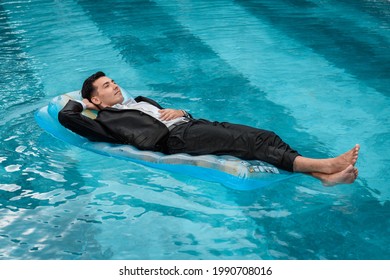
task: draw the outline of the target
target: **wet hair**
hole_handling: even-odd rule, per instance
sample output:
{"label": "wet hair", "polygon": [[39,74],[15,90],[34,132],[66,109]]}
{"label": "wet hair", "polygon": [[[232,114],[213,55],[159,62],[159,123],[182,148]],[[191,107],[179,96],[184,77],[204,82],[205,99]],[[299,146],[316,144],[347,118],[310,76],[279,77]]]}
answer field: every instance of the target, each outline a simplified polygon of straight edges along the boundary
{"label": "wet hair", "polygon": [[96,88],[93,85],[94,82],[98,79],[102,77],[106,76],[104,72],[100,71],[98,71],[89,77],[85,80],[82,87],[81,92],[82,97],[88,99],[90,102],[91,100],[92,94]]}

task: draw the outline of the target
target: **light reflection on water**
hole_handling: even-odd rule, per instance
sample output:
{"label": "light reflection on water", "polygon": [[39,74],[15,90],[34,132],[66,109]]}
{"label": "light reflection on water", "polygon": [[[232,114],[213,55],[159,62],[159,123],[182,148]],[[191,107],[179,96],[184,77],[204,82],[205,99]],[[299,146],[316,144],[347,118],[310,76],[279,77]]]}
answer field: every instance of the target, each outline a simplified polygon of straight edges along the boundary
{"label": "light reflection on water", "polygon": [[[388,156],[388,90],[385,70],[388,53],[379,46],[388,39],[388,29],[383,20],[387,15],[375,16],[375,2],[368,11],[349,1],[260,1],[201,1],[183,6],[177,1],[139,1],[130,5],[125,1],[112,1],[114,9],[106,10],[105,5],[90,1],[60,1],[42,0],[35,6],[22,2],[17,8],[11,1],[3,1],[0,7],[1,42],[0,117],[1,130],[0,179],[0,259],[381,259],[390,257],[387,250],[389,226]],[[301,177],[285,183],[250,192],[235,191],[214,183],[101,156],[64,144],[42,131],[35,123],[32,113],[56,95],[77,89],[85,76],[96,69],[103,69],[129,89],[154,89],[155,95],[150,97],[169,105],[187,109],[197,117],[232,121],[275,129],[303,153],[318,156],[341,153],[352,141],[361,140],[360,179],[352,186],[324,188],[312,179]],[[353,35],[355,46],[348,42],[346,32]],[[299,3],[310,3],[308,7],[294,8]],[[333,26],[330,19],[348,26]],[[346,7],[353,9],[340,17]]]}

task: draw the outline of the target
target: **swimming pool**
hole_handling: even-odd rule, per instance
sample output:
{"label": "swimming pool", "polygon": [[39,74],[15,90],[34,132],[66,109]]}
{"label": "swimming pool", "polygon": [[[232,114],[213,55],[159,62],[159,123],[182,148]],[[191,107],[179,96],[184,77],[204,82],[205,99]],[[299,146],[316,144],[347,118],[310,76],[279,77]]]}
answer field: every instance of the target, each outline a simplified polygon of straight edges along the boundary
{"label": "swimming pool", "polygon": [[[1,148],[0,161],[0,259],[389,259],[390,214],[389,165],[390,152],[389,29],[390,5],[388,1],[283,0],[149,1],[110,1],[106,3],[87,0],[66,0],[6,1],[0,3],[1,76],[0,97]],[[301,176],[286,182],[249,192],[232,190],[223,185],[105,157],[65,144],[42,131],[34,121],[34,112],[60,94],[78,89],[86,75],[102,69],[125,89],[154,90],[152,97],[165,106],[187,109],[196,117],[241,123],[273,130],[302,153],[314,157],[338,155],[359,142],[362,147],[358,166],[361,175],[353,185],[325,188],[313,179]]]}

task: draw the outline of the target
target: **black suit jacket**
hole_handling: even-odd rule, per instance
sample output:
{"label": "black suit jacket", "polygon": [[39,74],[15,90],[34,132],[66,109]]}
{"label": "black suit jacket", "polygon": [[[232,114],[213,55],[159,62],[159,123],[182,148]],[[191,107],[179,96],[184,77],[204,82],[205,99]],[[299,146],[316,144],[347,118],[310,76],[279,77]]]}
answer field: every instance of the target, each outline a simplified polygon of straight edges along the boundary
{"label": "black suit jacket", "polygon": [[[95,120],[82,115],[83,107],[80,103],[70,100],[58,114],[58,120],[63,126],[82,136],[87,138],[91,141],[109,142],[113,143],[130,144],[142,150],[160,151],[164,151],[165,142],[169,134],[169,130],[163,123],[152,117],[138,110],[128,109],[121,110],[107,107],[99,111]],[[163,108],[155,101],[145,97],[139,96],[134,99],[137,102],[145,101],[161,109]]]}

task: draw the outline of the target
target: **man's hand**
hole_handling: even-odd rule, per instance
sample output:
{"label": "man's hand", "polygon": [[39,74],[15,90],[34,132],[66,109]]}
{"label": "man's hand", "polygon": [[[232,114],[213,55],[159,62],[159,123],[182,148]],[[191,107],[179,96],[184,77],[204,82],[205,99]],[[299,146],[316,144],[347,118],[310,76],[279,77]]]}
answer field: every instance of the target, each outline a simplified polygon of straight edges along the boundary
{"label": "man's hand", "polygon": [[89,99],[83,99],[82,102],[86,105],[87,109],[94,110],[99,110],[99,108],[88,100]]}
{"label": "man's hand", "polygon": [[182,110],[168,109],[161,109],[163,110],[159,110],[160,116],[160,120],[165,121],[169,121],[177,118],[185,116]]}

